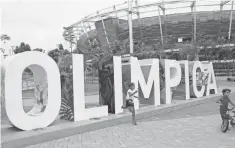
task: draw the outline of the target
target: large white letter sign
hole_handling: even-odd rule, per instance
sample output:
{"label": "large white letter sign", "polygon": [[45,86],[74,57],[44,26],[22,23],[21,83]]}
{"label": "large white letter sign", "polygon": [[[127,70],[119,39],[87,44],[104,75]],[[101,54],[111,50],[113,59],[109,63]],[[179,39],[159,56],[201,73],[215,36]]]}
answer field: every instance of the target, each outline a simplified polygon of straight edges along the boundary
{"label": "large white letter sign", "polygon": [[124,110],[120,107],[123,105],[123,101],[122,96],[123,98],[122,86],[123,88],[122,83],[122,64],[121,57],[114,56],[113,58],[113,62],[114,68],[113,66],[114,72],[114,90],[115,106],[115,114],[122,113],[123,111]]}
{"label": "large white letter sign", "polygon": [[181,68],[179,62],[175,60],[165,60],[165,92],[166,100],[166,104],[170,104],[172,99],[172,96],[171,87],[175,87],[180,84],[182,74],[181,73]]}
{"label": "large white letter sign", "polygon": [[[56,118],[58,116],[61,104],[61,94],[60,73],[57,65],[50,57],[43,53],[30,51],[31,52],[26,52],[15,55],[8,58],[4,61],[5,71],[5,97],[6,111],[9,119],[13,125],[20,129],[25,130],[30,130],[38,128],[42,128],[46,127],[52,123]],[[42,67],[44,69],[47,76],[48,84],[48,100],[47,105],[44,111],[41,115],[37,116],[30,116],[24,112],[22,100],[22,74],[25,68],[34,66]],[[35,79],[39,79],[45,76],[35,75],[37,78]],[[32,68],[32,73],[39,73],[33,70],[36,70]]]}
{"label": "large white letter sign", "polygon": [[73,54],[72,59],[73,57],[73,84],[74,102],[74,121],[78,121],[87,120],[90,118],[99,117],[108,116],[108,106],[104,106],[91,108],[85,109],[85,98],[84,79],[84,64],[83,55],[79,54]]}
{"label": "large white letter sign", "polygon": [[199,91],[197,87],[197,69],[199,68],[201,72],[204,72],[203,66],[201,62],[197,61],[195,61],[193,67],[192,75],[193,81],[193,91],[196,97],[199,98],[203,96],[205,91],[205,86],[201,86],[201,90]]}
{"label": "large white letter sign", "polygon": [[185,84],[185,92],[186,96],[185,99],[186,100],[190,99],[190,94],[189,79],[189,68],[188,61],[186,60],[182,60],[184,61],[179,61],[179,63],[184,65],[184,70]]}
{"label": "large white letter sign", "polygon": [[206,95],[209,96],[210,94],[210,90],[214,90],[215,94],[216,94],[218,93],[217,88],[217,86],[215,76],[212,62],[208,62],[210,63],[203,63],[204,70],[206,70],[208,74],[207,88]]}
{"label": "large white letter sign", "polygon": [[[160,105],[160,91],[159,72],[159,60],[157,59],[151,59],[141,60],[138,62],[137,58],[132,58],[131,65],[131,79],[133,83],[135,83],[137,90],[141,90],[137,87],[140,85],[142,91],[142,95],[144,96],[139,96],[140,98],[140,103],[143,104],[145,104],[141,102],[146,102],[142,99],[148,100],[149,99],[153,100],[150,103],[155,106]],[[152,87],[154,86],[153,91],[153,96],[151,96]],[[138,92],[138,95],[140,95],[140,92]],[[148,68],[145,70],[144,68]],[[147,70],[147,69],[151,69],[149,70]],[[146,82],[147,79],[147,84]],[[146,77],[146,81],[145,79]]]}

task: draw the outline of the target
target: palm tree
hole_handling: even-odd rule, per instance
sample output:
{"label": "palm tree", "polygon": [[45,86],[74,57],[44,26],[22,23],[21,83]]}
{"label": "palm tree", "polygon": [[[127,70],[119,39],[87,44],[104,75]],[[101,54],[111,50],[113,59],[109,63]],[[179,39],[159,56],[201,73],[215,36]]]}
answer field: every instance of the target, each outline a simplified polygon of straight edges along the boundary
{"label": "palm tree", "polygon": [[2,40],[5,44],[6,42],[7,41],[11,40],[10,36],[9,36],[6,34],[2,34],[1,37],[1,42]]}

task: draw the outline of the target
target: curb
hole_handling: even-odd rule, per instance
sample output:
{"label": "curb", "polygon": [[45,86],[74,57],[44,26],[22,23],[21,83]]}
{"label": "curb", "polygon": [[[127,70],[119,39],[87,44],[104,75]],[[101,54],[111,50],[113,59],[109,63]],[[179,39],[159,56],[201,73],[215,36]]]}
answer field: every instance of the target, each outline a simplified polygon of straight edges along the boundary
{"label": "curb", "polygon": [[[107,116],[109,117],[104,117],[99,120],[92,120],[86,121],[76,122],[61,124],[49,127],[44,130],[40,131],[25,131],[21,133],[21,132],[14,135],[5,136],[4,139],[2,136],[2,148],[17,148],[24,147],[57,139],[71,136],[100,129],[113,126],[116,125],[126,123],[131,121],[131,117],[130,119],[131,114],[129,113],[122,113],[124,114],[112,115]],[[208,97],[198,98],[193,99],[195,100],[189,100],[185,101],[175,104],[174,103],[167,105],[155,106],[157,107],[151,106],[143,107],[139,110],[136,113],[136,118],[137,120],[147,118],[161,114],[166,113],[172,112],[172,111],[201,104],[213,100],[219,96],[221,94],[215,94],[217,95],[212,95]]]}

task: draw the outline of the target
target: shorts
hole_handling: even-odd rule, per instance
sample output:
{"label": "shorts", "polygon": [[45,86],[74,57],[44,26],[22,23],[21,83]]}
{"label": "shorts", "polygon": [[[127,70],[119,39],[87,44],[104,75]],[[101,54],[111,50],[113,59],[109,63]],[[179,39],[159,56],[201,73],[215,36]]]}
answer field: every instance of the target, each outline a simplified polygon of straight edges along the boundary
{"label": "shorts", "polygon": [[133,100],[129,99],[127,99],[126,102],[126,107],[130,107],[135,105],[134,104]]}
{"label": "shorts", "polygon": [[222,120],[230,118],[229,117],[229,115],[227,113],[228,110],[221,106],[220,108],[220,112]]}
{"label": "shorts", "polygon": [[229,119],[229,115],[225,113],[221,113],[221,116],[222,120],[227,119]]}

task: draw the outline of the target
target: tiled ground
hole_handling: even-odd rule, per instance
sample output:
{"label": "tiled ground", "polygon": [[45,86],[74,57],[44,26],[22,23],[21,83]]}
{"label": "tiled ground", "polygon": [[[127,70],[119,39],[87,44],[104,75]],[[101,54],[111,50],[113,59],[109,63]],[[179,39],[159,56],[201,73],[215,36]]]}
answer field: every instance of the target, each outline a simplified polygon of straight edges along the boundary
{"label": "tiled ground", "polygon": [[[25,147],[26,148],[132,148],[136,147],[141,148],[235,148],[235,128],[231,128],[231,130],[224,134],[220,130],[221,119],[218,113],[219,105],[214,102],[215,101],[211,101],[204,104],[199,105],[183,109],[178,110],[173,112],[138,121],[138,125],[134,126],[129,123],[98,130],[77,135],[60,139],[47,142],[36,145]],[[235,93],[230,96],[235,103]]]}
{"label": "tiled ground", "polygon": [[233,148],[235,145],[235,128],[230,130],[229,132],[225,134],[220,131],[220,115],[211,115],[209,116],[201,116],[197,117],[183,118],[171,120],[167,120],[143,121],[139,122],[137,126],[134,126],[130,124],[125,124],[86,133],[60,139],[36,145],[27,147],[24,148],[132,148],[136,147],[141,148],[202,148]]}
{"label": "tiled ground", "polygon": [[[211,148],[218,147],[235,147],[235,128],[225,134],[220,133],[220,115],[218,115],[218,105],[213,101],[208,102],[197,106],[177,110],[171,113],[163,114],[150,118],[138,121],[138,126],[133,126],[130,124],[124,124],[99,130],[76,135],[69,137],[51,141],[31,146],[25,147],[26,148],[58,148],[62,147],[68,148],[72,147],[77,148],[86,148],[90,147],[97,148],[102,147],[106,148],[113,147],[111,148],[125,147],[129,148],[134,147],[161,147],[175,148],[205,147]],[[235,83],[231,83],[225,82],[226,84],[218,84],[220,93],[222,89],[227,86],[235,88],[234,85]],[[230,97],[235,101],[235,93]],[[235,89],[231,89],[234,91]]]}

